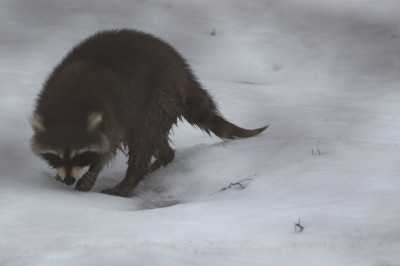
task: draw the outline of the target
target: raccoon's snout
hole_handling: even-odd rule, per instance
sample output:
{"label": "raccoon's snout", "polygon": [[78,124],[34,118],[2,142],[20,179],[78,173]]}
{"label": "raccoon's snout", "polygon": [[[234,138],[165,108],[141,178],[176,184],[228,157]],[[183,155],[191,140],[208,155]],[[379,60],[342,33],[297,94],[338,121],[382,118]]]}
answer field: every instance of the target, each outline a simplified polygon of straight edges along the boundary
{"label": "raccoon's snout", "polygon": [[63,180],[66,185],[71,185],[75,183],[75,178],[72,177],[72,176],[68,176]]}

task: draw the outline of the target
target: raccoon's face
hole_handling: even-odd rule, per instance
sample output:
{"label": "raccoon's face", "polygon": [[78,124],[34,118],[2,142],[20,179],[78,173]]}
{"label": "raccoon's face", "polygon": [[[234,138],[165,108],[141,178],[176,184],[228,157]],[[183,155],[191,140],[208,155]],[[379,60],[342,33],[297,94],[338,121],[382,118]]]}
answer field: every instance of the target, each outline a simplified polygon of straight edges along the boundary
{"label": "raccoon's face", "polygon": [[45,160],[51,168],[56,169],[58,174],[57,179],[64,182],[65,184],[70,185],[74,184],[76,180],[80,179],[80,175],[84,167],[89,166],[95,163],[99,159],[100,155],[96,152],[88,150],[68,151],[69,150],[59,151],[54,151],[50,150],[44,153],[38,155]]}
{"label": "raccoon's face", "polygon": [[57,179],[68,185],[72,185],[80,178],[82,171],[85,167],[97,164],[110,152],[110,143],[106,136],[99,129],[102,122],[102,115],[97,113],[89,116],[85,125],[81,126],[78,124],[69,124],[62,126],[47,125],[41,116],[35,115],[29,120],[35,132],[32,138],[32,151],[47,162],[49,166],[57,171]]}

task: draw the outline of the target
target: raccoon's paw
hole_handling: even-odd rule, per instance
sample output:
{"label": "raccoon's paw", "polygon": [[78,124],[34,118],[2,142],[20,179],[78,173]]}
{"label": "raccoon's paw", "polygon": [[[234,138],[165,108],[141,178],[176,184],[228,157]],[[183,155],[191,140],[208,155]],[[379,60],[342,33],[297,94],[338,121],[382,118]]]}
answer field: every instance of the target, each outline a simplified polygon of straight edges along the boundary
{"label": "raccoon's paw", "polygon": [[78,180],[76,186],[75,185],[75,190],[80,191],[86,192],[90,190],[93,187],[94,183],[87,179],[83,177],[82,178]]}
{"label": "raccoon's paw", "polygon": [[101,191],[101,193],[102,193],[115,196],[119,196],[124,197],[128,195],[126,194],[129,194],[124,191],[122,191],[116,188],[108,188]]}

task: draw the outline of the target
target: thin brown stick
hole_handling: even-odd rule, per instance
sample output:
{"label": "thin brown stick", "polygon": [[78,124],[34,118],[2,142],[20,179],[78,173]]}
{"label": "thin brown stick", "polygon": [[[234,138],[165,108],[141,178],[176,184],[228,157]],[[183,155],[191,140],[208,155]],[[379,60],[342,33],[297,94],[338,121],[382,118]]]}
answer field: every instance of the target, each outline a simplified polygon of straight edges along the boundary
{"label": "thin brown stick", "polygon": [[313,148],[312,150],[312,154],[315,155],[321,155],[321,153],[319,149],[314,150]]}
{"label": "thin brown stick", "polygon": [[299,232],[303,232],[304,228],[305,227],[300,224],[300,223],[300,217],[298,223],[295,223],[295,233],[297,233],[297,228],[299,228]]}
{"label": "thin brown stick", "polygon": [[243,188],[247,187],[242,184],[241,183],[245,181],[250,181],[253,179],[246,179],[239,181],[235,183],[233,183],[231,182],[228,187],[222,188],[221,191],[222,191],[232,188],[232,187],[237,185],[240,186],[240,189],[245,189]]}

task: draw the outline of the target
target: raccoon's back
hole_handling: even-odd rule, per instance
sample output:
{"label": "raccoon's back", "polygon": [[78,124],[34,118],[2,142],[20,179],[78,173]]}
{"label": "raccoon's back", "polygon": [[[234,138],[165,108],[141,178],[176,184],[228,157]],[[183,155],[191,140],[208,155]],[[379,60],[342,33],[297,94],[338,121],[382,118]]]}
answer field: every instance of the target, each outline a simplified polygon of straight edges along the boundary
{"label": "raccoon's back", "polygon": [[100,32],[88,38],[79,44],[69,53],[55,70],[52,76],[56,76],[59,71],[66,65],[72,62],[81,61],[89,62],[106,66],[116,72],[123,78],[130,78],[135,77],[135,81],[139,83],[141,82],[146,83],[158,73],[162,73],[164,70],[173,68],[177,71],[185,72],[188,67],[185,61],[173,47],[160,39],[148,34],[131,30],[116,30],[114,31],[106,31]]}
{"label": "raccoon's back", "polygon": [[[120,123],[137,118],[144,111],[153,98],[160,94],[157,90],[164,84],[166,79],[178,80],[184,84],[191,74],[187,65],[184,60],[171,46],[159,39],[147,34],[130,30],[121,30],[119,31],[106,31],[95,34],[73,48],[51,74],[45,84],[37,102],[37,112],[46,114],[48,120],[57,121],[62,117],[67,120],[79,119],[79,115],[94,112],[100,112],[120,120]],[[183,88],[184,86],[174,86]]]}

